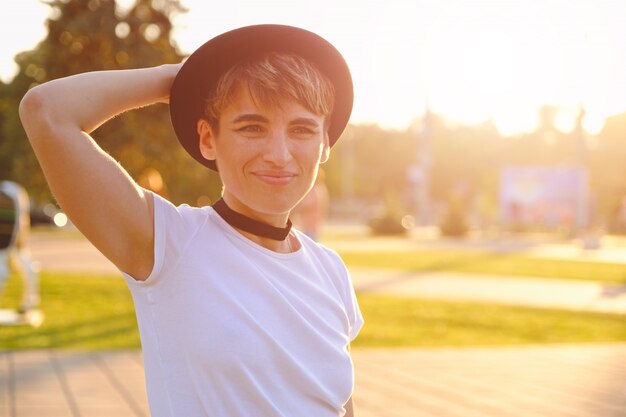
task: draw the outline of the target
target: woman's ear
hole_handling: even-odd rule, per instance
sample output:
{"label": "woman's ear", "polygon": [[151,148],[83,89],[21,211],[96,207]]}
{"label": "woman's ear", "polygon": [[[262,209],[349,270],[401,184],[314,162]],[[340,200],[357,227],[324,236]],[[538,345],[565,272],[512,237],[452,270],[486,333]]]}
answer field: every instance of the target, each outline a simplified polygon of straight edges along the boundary
{"label": "woman's ear", "polygon": [[330,155],[330,151],[329,138],[328,133],[325,133],[324,137],[323,146],[322,152],[320,160],[320,163],[324,163],[328,161]]}
{"label": "woman's ear", "polygon": [[208,121],[202,118],[197,121],[197,132],[199,136],[199,148],[202,155],[205,159],[210,160],[216,160],[215,145],[215,139],[212,128]]}

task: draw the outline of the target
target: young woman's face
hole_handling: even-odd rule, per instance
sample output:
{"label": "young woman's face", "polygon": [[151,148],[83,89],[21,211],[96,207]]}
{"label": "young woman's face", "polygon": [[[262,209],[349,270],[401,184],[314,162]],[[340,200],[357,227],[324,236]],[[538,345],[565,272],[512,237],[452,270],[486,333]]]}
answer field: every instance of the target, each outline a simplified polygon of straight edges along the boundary
{"label": "young woman's face", "polygon": [[220,118],[218,135],[214,135],[208,123],[202,120],[198,124],[202,155],[208,159],[215,159],[224,185],[224,199],[231,208],[251,217],[271,223],[282,225],[290,211],[310,189],[316,177],[319,164],[327,160],[329,152],[328,138],[324,128],[324,117],[312,113],[295,101],[282,101],[278,107],[261,107],[254,102],[247,89],[241,87],[233,103],[223,111]]}

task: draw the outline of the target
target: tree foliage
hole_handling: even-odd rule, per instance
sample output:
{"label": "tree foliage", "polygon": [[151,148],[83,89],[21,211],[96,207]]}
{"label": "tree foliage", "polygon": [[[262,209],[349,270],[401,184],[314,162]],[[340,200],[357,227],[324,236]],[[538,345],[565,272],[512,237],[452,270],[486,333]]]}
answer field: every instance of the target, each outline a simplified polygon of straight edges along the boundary
{"label": "tree foliage", "polygon": [[[138,0],[128,12],[123,14],[119,11],[114,0],[54,0],[46,3],[53,9],[47,22],[48,34],[33,50],[20,53],[16,58],[20,71],[10,84],[0,86],[0,105],[5,116],[1,119],[0,176],[13,179],[25,185],[36,200],[46,200],[51,198],[40,169],[26,139],[17,116],[17,109],[21,98],[29,88],[49,80],[89,71],[136,68],[180,62],[182,58],[171,38],[172,27],[170,15],[185,11],[177,0]],[[122,164],[133,177],[137,178],[149,167],[160,172],[174,201],[195,201],[202,193],[213,197],[219,189],[219,182],[216,176],[190,158],[176,141],[169,119],[167,105],[155,105],[124,114],[107,122],[92,134],[100,146]]]}

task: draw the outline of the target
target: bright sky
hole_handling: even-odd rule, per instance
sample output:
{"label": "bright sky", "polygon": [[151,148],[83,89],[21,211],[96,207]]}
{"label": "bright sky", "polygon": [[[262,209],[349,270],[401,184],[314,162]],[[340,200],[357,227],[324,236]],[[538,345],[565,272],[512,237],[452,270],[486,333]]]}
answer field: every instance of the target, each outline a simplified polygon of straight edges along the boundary
{"label": "bright sky", "polygon": [[[182,0],[190,11],[175,18],[175,39],[182,52],[189,53],[210,38],[224,31],[245,25],[259,23],[280,23],[298,26],[314,31],[331,41],[344,55],[353,73],[356,95],[352,123],[375,122],[386,127],[405,129],[414,118],[423,114],[427,103],[433,111],[459,122],[472,124],[492,120],[504,134],[533,129],[536,123],[537,109],[545,103],[563,108],[558,122],[563,130],[570,130],[578,107],[582,102],[587,112],[585,125],[591,133],[597,132],[607,116],[626,111],[626,1],[622,0],[346,0],[318,0],[314,2],[302,0],[233,0],[217,2],[202,0]],[[0,78],[9,81],[15,72],[13,57],[17,52],[30,49],[45,36],[44,22],[49,8],[35,0],[5,1],[0,17]],[[122,5],[133,0],[117,0]]]}

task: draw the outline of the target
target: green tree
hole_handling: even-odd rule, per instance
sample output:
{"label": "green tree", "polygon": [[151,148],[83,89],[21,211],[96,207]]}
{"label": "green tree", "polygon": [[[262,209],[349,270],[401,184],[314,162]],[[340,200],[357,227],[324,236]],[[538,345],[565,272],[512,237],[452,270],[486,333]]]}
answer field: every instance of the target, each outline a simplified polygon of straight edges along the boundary
{"label": "green tree", "polygon": [[[329,190],[332,196],[343,196],[342,184],[344,184],[343,175],[351,175],[351,187],[355,196],[365,199],[383,201],[385,196],[391,191],[401,197],[405,191],[407,170],[415,157],[416,139],[407,131],[385,129],[374,124],[349,125],[349,138],[342,138],[333,149],[330,160],[325,168],[329,184]],[[345,165],[349,161],[353,172],[349,173],[345,172]]]}
{"label": "green tree", "polygon": [[[10,114],[4,119],[0,119],[3,144],[0,148],[3,169],[0,173],[25,185],[36,200],[45,200],[51,198],[40,169],[28,144],[17,116],[18,102],[30,87],[49,80],[87,71],[134,68],[181,62],[182,57],[171,38],[172,30],[171,15],[185,11],[178,0],[137,0],[132,8],[124,15],[119,11],[114,0],[54,0],[46,3],[53,9],[47,22],[48,33],[45,39],[32,50],[18,54],[16,61],[19,66],[19,72],[13,81],[0,89],[0,106]],[[178,143],[172,130],[167,105],[154,105],[122,115],[109,121],[92,134],[101,146],[116,159],[136,178],[147,168],[154,168],[160,172],[170,192],[171,199],[176,202],[194,202],[202,193],[213,197],[219,190],[219,178],[187,155]]]}

